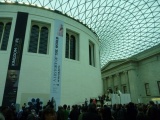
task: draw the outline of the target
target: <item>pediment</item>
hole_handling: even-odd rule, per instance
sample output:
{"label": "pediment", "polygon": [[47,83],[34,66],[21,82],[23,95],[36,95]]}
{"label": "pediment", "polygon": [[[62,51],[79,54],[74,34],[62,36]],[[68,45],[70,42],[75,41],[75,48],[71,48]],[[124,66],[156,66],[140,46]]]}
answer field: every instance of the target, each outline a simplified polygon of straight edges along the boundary
{"label": "pediment", "polygon": [[102,71],[105,70],[112,68],[121,64],[127,60],[124,59],[122,60],[115,60],[111,61],[105,65],[102,69]]}

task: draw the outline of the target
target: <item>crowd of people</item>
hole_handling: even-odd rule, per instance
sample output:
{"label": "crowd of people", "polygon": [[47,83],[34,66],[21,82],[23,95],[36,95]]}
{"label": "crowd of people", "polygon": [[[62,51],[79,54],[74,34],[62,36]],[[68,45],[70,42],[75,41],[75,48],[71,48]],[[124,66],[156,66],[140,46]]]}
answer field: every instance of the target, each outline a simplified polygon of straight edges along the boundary
{"label": "crowd of people", "polygon": [[148,101],[150,102],[148,104],[138,103],[140,104],[135,104],[131,102],[127,104],[121,105],[123,104],[105,105],[106,104],[97,105],[95,100],[91,100],[88,104],[85,102],[81,105],[72,105],[72,108],[68,105],[64,104],[63,106],[58,106],[58,110],[56,111],[53,103],[49,100],[47,104],[48,105],[43,106],[43,108],[37,110],[37,107],[31,105],[27,106],[26,105],[26,104],[23,105],[21,110],[17,112],[15,107],[14,105],[8,106],[1,106],[0,109],[0,120],[160,120],[160,104],[156,104],[152,101]]}

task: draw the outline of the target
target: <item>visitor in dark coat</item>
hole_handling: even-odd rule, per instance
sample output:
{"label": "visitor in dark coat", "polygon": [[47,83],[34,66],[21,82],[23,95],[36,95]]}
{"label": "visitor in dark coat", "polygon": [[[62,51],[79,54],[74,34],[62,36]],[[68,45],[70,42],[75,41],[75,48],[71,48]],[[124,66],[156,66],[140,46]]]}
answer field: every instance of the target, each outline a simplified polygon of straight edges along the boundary
{"label": "visitor in dark coat", "polygon": [[153,101],[149,101],[149,106],[148,107],[147,114],[148,120],[159,120],[158,115],[158,109]]}
{"label": "visitor in dark coat", "polygon": [[58,106],[57,116],[57,120],[65,120],[65,116],[64,111],[62,106]]}
{"label": "visitor in dark coat", "polygon": [[126,120],[126,111],[122,106],[122,104],[117,104],[116,106],[116,110],[114,114],[115,120]]}
{"label": "visitor in dark coat", "polygon": [[72,109],[69,115],[70,120],[78,120],[79,114],[80,114],[78,108],[78,106],[77,105],[73,105],[72,108]]}
{"label": "visitor in dark coat", "polygon": [[143,106],[144,105],[140,104],[138,106],[138,113],[136,119],[137,120],[146,120],[147,118],[145,112],[144,114]]}
{"label": "visitor in dark coat", "polygon": [[114,118],[111,113],[111,109],[107,106],[104,106],[102,113],[102,116],[103,120],[114,120]]}
{"label": "visitor in dark coat", "polygon": [[92,104],[89,104],[88,111],[89,112],[87,112],[83,115],[82,120],[101,120],[101,118],[98,114],[96,110],[96,105],[94,103],[90,103]]}
{"label": "visitor in dark coat", "polygon": [[130,102],[127,107],[127,120],[136,120],[137,114],[138,113],[137,108],[136,108],[134,103]]}

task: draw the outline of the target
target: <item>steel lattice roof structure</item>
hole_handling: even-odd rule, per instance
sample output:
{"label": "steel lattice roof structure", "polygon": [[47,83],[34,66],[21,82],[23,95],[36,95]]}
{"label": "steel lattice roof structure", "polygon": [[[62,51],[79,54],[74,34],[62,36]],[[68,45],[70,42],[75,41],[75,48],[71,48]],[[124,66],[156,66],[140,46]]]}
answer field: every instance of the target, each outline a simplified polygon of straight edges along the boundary
{"label": "steel lattice roof structure", "polygon": [[61,11],[61,12],[70,16],[80,21],[86,25],[94,31],[98,35],[100,43],[100,54],[101,68],[107,63],[112,60],[125,59],[139,53],[143,51],[159,44],[160,42],[160,0],[0,0],[0,2],[6,2],[8,3],[17,2],[21,4],[32,5],[48,9]]}

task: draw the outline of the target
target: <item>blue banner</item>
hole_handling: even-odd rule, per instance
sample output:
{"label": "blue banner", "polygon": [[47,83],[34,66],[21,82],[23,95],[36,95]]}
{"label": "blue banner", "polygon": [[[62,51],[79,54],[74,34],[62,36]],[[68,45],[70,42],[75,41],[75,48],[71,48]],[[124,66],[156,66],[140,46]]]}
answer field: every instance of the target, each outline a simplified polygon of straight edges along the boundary
{"label": "blue banner", "polygon": [[57,111],[58,105],[60,105],[61,89],[61,80],[62,64],[62,55],[63,39],[63,22],[59,20],[55,20],[54,25],[54,38],[53,47],[54,45],[53,49],[52,62],[52,72],[51,85],[50,98],[53,98],[54,100],[54,107]]}

